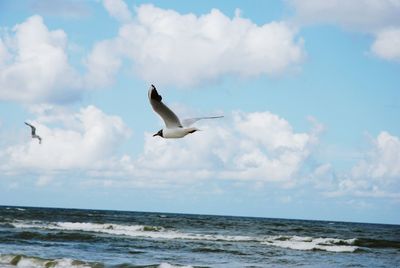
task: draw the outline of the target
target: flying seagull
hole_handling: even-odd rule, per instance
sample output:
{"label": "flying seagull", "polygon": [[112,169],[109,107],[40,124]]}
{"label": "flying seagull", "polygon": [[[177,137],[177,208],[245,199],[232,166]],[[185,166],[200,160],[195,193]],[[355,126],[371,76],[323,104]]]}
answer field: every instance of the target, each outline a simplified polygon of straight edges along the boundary
{"label": "flying seagull", "polygon": [[37,138],[39,140],[39,144],[41,144],[42,138],[38,135],[36,133],[36,128],[32,125],[26,122],[23,122],[31,128],[31,137],[33,138]]}
{"label": "flying seagull", "polygon": [[165,127],[152,136],[154,137],[157,136],[164,138],[181,138],[187,135],[195,132],[199,130],[199,129],[189,126],[202,119],[212,119],[224,117],[222,116],[201,117],[185,119],[181,121],[179,119],[174,112],[165,105],[162,101],[162,97],[158,93],[154,85],[151,85],[148,92],[149,101],[153,109],[163,120],[165,124]]}

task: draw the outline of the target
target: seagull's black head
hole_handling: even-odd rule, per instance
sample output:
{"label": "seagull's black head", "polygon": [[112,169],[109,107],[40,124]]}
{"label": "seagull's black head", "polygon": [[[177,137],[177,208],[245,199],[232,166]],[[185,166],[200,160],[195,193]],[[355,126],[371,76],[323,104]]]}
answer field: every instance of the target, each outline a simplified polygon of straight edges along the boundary
{"label": "seagull's black head", "polygon": [[153,134],[153,137],[158,136],[163,137],[163,130],[162,129],[160,130],[155,134]]}

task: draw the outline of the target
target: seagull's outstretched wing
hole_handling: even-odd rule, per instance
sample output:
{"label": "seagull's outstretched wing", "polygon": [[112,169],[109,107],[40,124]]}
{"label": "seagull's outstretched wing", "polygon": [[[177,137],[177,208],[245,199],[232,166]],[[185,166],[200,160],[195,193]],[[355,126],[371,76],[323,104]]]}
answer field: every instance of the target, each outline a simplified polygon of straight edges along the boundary
{"label": "seagull's outstretched wing", "polygon": [[182,125],[183,127],[187,127],[200,120],[205,119],[212,119],[221,118],[225,116],[212,116],[210,117],[200,117],[184,119],[182,121]]}
{"label": "seagull's outstretched wing", "polygon": [[26,122],[23,122],[30,127],[31,127],[32,135],[35,135],[36,133],[36,128],[32,125]]}
{"label": "seagull's outstretched wing", "polygon": [[149,100],[151,105],[153,109],[163,120],[164,121],[167,128],[173,128],[182,127],[182,125],[178,118],[173,111],[168,108],[161,100],[162,100],[162,98],[158,93],[154,85],[151,85],[149,90],[148,93]]}

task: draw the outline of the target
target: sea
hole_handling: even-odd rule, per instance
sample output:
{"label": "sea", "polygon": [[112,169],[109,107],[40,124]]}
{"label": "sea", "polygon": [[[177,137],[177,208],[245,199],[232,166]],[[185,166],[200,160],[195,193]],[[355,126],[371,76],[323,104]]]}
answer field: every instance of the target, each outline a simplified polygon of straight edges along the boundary
{"label": "sea", "polygon": [[243,217],[142,212],[48,208],[0,206],[0,267],[56,267],[118,267],[122,268],[137,267],[158,267],[162,268],[185,267],[400,267],[400,225],[394,225],[323,221]]}

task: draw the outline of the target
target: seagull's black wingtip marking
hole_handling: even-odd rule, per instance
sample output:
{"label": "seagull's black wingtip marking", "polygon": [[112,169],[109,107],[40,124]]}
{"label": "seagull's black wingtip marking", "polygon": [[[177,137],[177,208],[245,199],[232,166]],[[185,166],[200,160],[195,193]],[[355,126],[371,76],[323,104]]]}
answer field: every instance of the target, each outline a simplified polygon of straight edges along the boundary
{"label": "seagull's black wingtip marking", "polygon": [[161,102],[162,98],[161,95],[159,95],[154,85],[150,85],[152,86],[151,97],[151,99],[156,100],[160,102]]}

